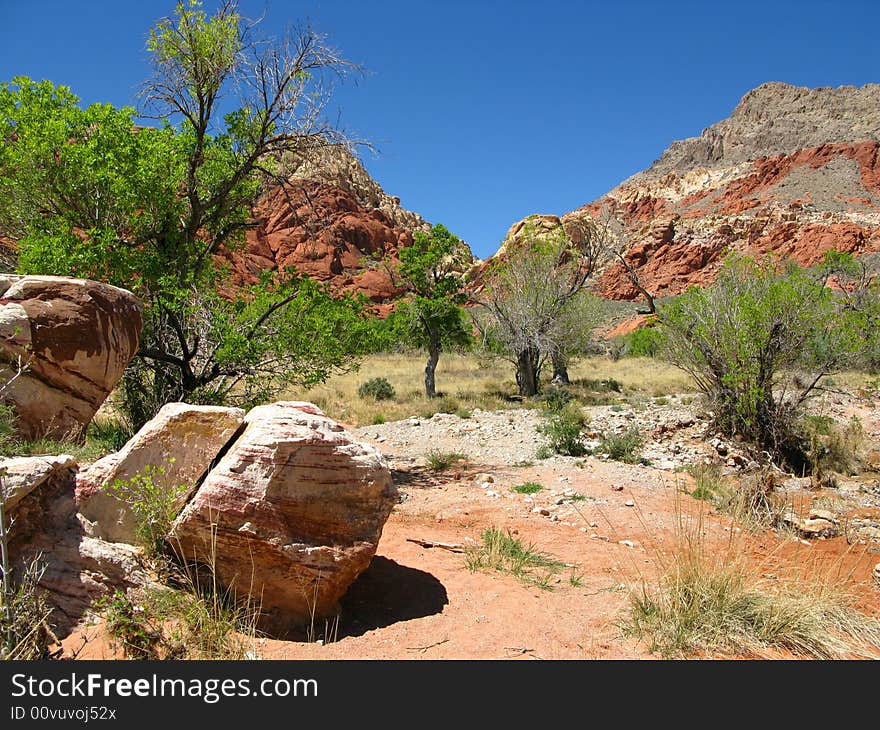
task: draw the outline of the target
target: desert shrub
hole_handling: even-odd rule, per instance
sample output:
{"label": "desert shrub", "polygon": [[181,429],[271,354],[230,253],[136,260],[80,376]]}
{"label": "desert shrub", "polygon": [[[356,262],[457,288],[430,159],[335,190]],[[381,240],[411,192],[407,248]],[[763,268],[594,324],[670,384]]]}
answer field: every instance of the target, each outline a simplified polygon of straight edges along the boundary
{"label": "desert shrub", "polygon": [[603,435],[598,448],[600,452],[604,453],[612,460],[633,464],[644,462],[639,452],[645,440],[637,428],[632,427],[620,434],[610,433]]}
{"label": "desert shrub", "polygon": [[635,330],[624,336],[623,340],[622,351],[625,356],[630,357],[655,357],[661,349],[663,337],[660,328],[646,326]]}
{"label": "desert shrub", "polygon": [[437,472],[444,471],[450,468],[454,465],[467,459],[466,455],[459,453],[442,452],[438,450],[431,450],[426,457],[428,463],[428,467],[433,471]]}
{"label": "desert shrub", "polygon": [[136,606],[123,590],[117,590],[111,595],[100,598],[92,606],[104,616],[107,631],[113,643],[121,650],[127,659],[150,659],[154,660],[162,658],[161,648],[162,638],[161,626],[153,623],[150,615],[145,612],[142,607]]}
{"label": "desert shrub", "polygon": [[395,395],[394,389],[390,382],[384,377],[376,377],[362,383],[358,388],[358,395],[362,398],[371,398],[377,401],[388,400],[393,399]]}
{"label": "desert shrub", "polygon": [[472,571],[486,568],[513,575],[522,581],[547,590],[551,589],[550,579],[556,574],[566,567],[564,563],[538,550],[532,545],[526,546],[509,532],[505,532],[495,528],[491,528],[482,532],[480,544],[466,549],[466,565]]}
{"label": "desert shrub", "polygon": [[512,491],[522,494],[530,495],[541,491],[544,487],[540,483],[532,482],[528,482],[523,484],[513,486]]}
{"label": "desert shrub", "polygon": [[553,453],[570,456],[581,456],[588,452],[581,439],[582,433],[587,421],[581,409],[575,405],[569,404],[555,410],[544,412],[544,420],[537,428],[538,432],[547,438],[546,446]]}
{"label": "desert shrub", "polygon": [[807,436],[810,446],[809,452],[813,476],[817,482],[822,483],[830,471],[844,474],[855,474],[861,464],[859,456],[864,440],[864,429],[859,419],[854,415],[846,425],[840,425],[830,416],[805,416],[803,423],[803,431]]}
{"label": "desert shrub", "polygon": [[743,257],[729,257],[722,266],[715,285],[706,289],[692,288],[660,309],[659,319],[664,335],[664,357],[691,375],[699,388],[707,395],[716,426],[729,437],[737,434],[799,471],[805,461],[805,444],[796,427],[805,403],[819,389],[822,379],[850,362],[864,346],[865,310],[847,306],[851,299],[825,286],[828,270],[809,271],[793,264],[779,265],[769,260],[759,261]]}
{"label": "desert shrub", "polygon": [[551,385],[544,390],[536,399],[540,402],[543,408],[548,411],[555,412],[561,411],[566,406],[576,398],[571,391],[564,387],[555,385]]}
{"label": "desert shrub", "polygon": [[178,500],[187,489],[186,485],[171,485],[165,477],[166,469],[162,466],[147,465],[144,470],[128,479],[115,481],[106,486],[106,490],[129,506],[134,519],[136,537],[148,555],[157,555],[162,552],[166,538],[179,508]]}

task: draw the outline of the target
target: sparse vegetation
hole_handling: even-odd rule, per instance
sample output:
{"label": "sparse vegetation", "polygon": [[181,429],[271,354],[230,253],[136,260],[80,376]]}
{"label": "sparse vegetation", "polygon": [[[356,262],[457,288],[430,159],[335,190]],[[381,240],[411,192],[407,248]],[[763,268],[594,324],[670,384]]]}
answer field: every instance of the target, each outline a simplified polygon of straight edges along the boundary
{"label": "sparse vegetation", "polygon": [[582,441],[582,434],[587,422],[582,410],[575,404],[567,403],[555,409],[544,410],[544,422],[538,425],[538,432],[547,438],[546,448],[552,453],[569,456],[581,456],[586,454],[587,450]]}
{"label": "sparse vegetation", "polygon": [[645,585],[631,593],[629,611],[622,624],[624,633],[647,641],[651,651],[668,658],[681,657],[703,652],[758,656],[770,648],[806,657],[825,659],[880,657],[880,621],[858,612],[854,597],[846,592],[832,576],[818,577],[812,580],[772,581],[762,578],[759,571],[749,564],[734,539],[729,540],[726,550],[709,546],[702,519],[685,522],[679,517],[675,550],[670,560],[661,563],[664,569],[658,585],[652,590]]}
{"label": "sparse vegetation", "polygon": [[542,484],[534,482],[528,482],[511,487],[512,491],[522,494],[529,495],[534,494],[544,489]]}
{"label": "sparse vegetation", "polygon": [[[20,567],[15,575],[8,563],[2,566],[4,591],[0,595],[0,660],[38,660],[46,657],[49,644],[53,636],[48,621],[52,610],[39,583],[45,571],[45,563],[39,555],[28,563]],[[7,546],[3,545],[3,553],[7,555]]]}
{"label": "sparse vegetation", "polygon": [[155,556],[163,551],[166,538],[179,507],[179,499],[186,490],[188,485],[171,485],[166,477],[166,470],[164,466],[147,465],[141,472],[126,480],[117,480],[106,486],[106,490],[129,506],[134,519],[136,536],[147,555]]}
{"label": "sparse vegetation", "polygon": [[597,451],[607,455],[609,459],[632,464],[645,463],[640,453],[641,448],[645,439],[636,427],[632,427],[620,434],[608,433],[601,438]]}
{"label": "sparse vegetation", "polygon": [[426,459],[430,470],[437,472],[444,471],[461,462],[466,461],[467,457],[463,454],[459,453],[442,452],[437,450],[432,450],[427,454]]}
{"label": "sparse vegetation", "polygon": [[496,528],[492,528],[482,532],[480,545],[468,549],[466,553],[466,565],[472,572],[481,569],[490,569],[513,575],[524,582],[534,585],[546,590],[551,589],[550,579],[567,567],[564,563],[539,551],[532,545],[524,546],[522,542],[511,534]]}

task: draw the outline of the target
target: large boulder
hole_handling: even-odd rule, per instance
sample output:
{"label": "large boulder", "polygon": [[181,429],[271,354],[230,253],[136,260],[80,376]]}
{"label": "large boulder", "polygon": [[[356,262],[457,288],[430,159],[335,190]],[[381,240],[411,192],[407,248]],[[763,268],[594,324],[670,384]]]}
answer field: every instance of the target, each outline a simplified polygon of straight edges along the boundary
{"label": "large boulder", "polygon": [[[142,325],[141,303],[128,291],[99,282],[62,277],[0,275],[0,384],[7,383],[0,397],[14,406],[18,416],[18,427],[24,437],[34,439],[45,437],[58,440],[80,434],[117,383],[137,349]],[[25,369],[15,378],[22,365]]]}
{"label": "large boulder", "polygon": [[168,403],[119,451],[106,456],[78,475],[76,492],[78,507],[88,534],[108,541],[135,543],[135,522],[128,506],[108,491],[107,486],[118,480],[129,480],[150,466],[161,469],[162,486],[172,488],[182,485],[187,488],[179,499],[181,507],[192,493],[200,479],[205,476],[212,462],[244,423],[245,412],[241,409],[215,406],[199,406],[182,403]]}
{"label": "large boulder", "polygon": [[9,528],[8,554],[13,580],[33,561],[43,568],[39,586],[44,590],[52,612],[48,622],[59,635],[63,635],[81,620],[95,599],[121,589],[154,585],[152,577],[142,560],[140,551],[129,545],[107,542],[86,536],[77,515],[74,495],[76,463],[70,456],[38,456],[13,458],[0,461],[0,471],[4,472],[4,510]]}
{"label": "large boulder", "polygon": [[374,447],[356,442],[342,427],[310,403],[282,402],[255,408],[246,415],[246,428],[208,475],[172,527],[171,542],[185,559],[211,565],[219,581],[238,592],[250,594],[261,606],[267,628],[282,630],[336,612],[338,601],[358,575],[368,567],[397,495],[386,460]]}

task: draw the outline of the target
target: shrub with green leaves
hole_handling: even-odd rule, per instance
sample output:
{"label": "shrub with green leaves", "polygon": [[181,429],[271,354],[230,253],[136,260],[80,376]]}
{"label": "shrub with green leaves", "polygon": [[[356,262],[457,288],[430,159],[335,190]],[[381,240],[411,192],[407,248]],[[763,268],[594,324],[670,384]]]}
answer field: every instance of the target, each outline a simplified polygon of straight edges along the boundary
{"label": "shrub with green leaves", "polygon": [[394,389],[390,382],[384,377],[375,377],[361,384],[358,388],[358,395],[362,398],[371,398],[377,401],[388,400],[393,399],[395,395]]}
{"label": "shrub with green leaves", "polygon": [[609,459],[634,464],[643,462],[640,451],[645,439],[636,427],[632,427],[620,434],[609,433],[604,435],[600,442],[598,450],[606,454]]}
{"label": "shrub with green leaves", "polygon": [[654,357],[660,352],[662,344],[663,338],[662,332],[659,328],[651,326],[645,326],[635,330],[628,334],[623,338],[623,354],[628,357]]}
{"label": "shrub with green leaves", "polygon": [[157,555],[162,552],[165,540],[179,509],[179,499],[187,489],[186,485],[173,485],[168,483],[165,466],[147,465],[143,470],[128,479],[115,481],[106,486],[106,490],[126,504],[130,508],[135,524],[135,532],[137,539],[148,555]]}
{"label": "shrub with green leaves", "polygon": [[692,288],[660,309],[659,318],[665,337],[664,355],[674,364],[690,374],[701,391],[707,395],[716,426],[728,436],[739,435],[794,468],[803,466],[805,445],[795,426],[806,401],[821,390],[822,379],[853,362],[865,345],[864,333],[876,326],[876,290],[866,291],[861,299],[853,292],[838,293],[826,285],[830,276],[850,265],[846,258],[836,253],[815,271],[794,265],[734,256],[724,262],[713,288]]}

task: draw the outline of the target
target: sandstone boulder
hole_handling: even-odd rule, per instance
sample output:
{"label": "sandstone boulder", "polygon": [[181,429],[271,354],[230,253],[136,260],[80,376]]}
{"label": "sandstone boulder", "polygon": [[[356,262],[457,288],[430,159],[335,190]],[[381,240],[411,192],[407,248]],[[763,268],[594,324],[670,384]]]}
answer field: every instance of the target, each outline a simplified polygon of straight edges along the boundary
{"label": "sandstone boulder", "polygon": [[14,577],[34,560],[43,568],[39,586],[47,592],[47,599],[53,610],[48,622],[60,636],[80,621],[95,599],[117,590],[152,585],[152,577],[142,562],[140,551],[131,546],[107,542],[85,536],[77,516],[74,495],[76,462],[68,456],[38,456],[0,460],[0,470],[5,470],[6,497],[4,505],[10,530],[9,539],[9,558]]}
{"label": "sandstone boulder", "polygon": [[[62,277],[0,275],[0,384],[10,381],[2,394],[2,399],[13,405],[18,415],[18,428],[28,439],[47,438],[60,439],[81,433],[114,387],[137,349],[142,325],[141,303],[129,292],[100,282]],[[13,378],[20,364],[27,366],[19,377]]]}
{"label": "sandstone boulder", "polygon": [[261,605],[267,627],[279,630],[336,612],[337,603],[357,576],[367,568],[375,552],[385,522],[397,497],[385,458],[374,447],[356,442],[335,422],[310,403],[282,402],[255,408],[247,414],[245,429],[203,482],[172,527],[171,542],[185,559],[213,565],[219,581],[240,593],[249,593]]}
{"label": "sandstone boulder", "polygon": [[120,451],[102,458],[78,476],[76,492],[78,506],[88,535],[116,542],[135,543],[135,523],[127,505],[107,491],[106,487],[115,481],[130,479],[149,466],[160,467],[165,471],[161,476],[168,488],[184,485],[189,488],[181,497],[181,507],[192,493],[197,483],[207,472],[212,462],[244,422],[245,413],[242,409],[212,406],[196,406],[183,403],[168,403]]}

